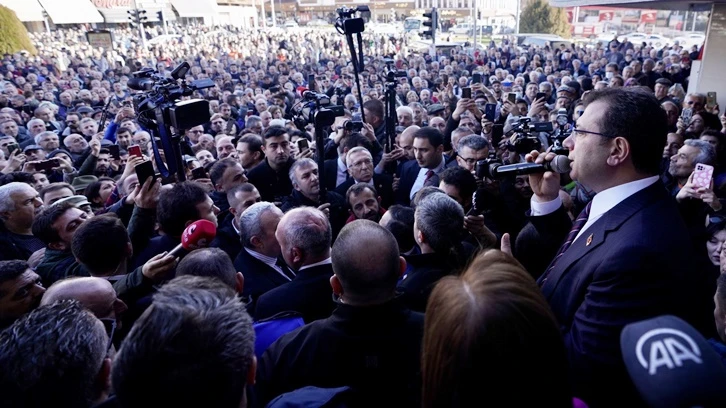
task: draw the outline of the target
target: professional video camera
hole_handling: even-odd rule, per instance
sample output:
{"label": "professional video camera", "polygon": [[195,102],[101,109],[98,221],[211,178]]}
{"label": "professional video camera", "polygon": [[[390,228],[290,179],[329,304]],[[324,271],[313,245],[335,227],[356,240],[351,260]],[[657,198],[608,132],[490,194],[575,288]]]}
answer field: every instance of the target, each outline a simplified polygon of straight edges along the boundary
{"label": "professional video camera", "polygon": [[496,178],[490,171],[498,166],[503,164],[502,160],[496,156],[496,151],[493,147],[489,152],[489,156],[485,159],[476,161],[475,172],[474,174],[476,179],[483,180],[487,178],[492,179]]}
{"label": "professional video camera", "polygon": [[[215,83],[209,79],[198,80],[187,83],[184,79],[191,66],[187,62],[183,62],[172,71],[170,77],[163,76],[149,68],[133,73],[133,77],[128,82],[129,88],[142,92],[133,95],[134,105],[138,121],[152,136],[151,140],[157,167],[164,177],[169,177],[171,173],[176,173],[178,181],[185,181],[185,168],[182,158],[181,144],[182,138],[180,132],[210,121],[209,105],[208,101],[199,99],[180,101],[182,97],[191,96],[198,90],[214,87]],[[166,161],[165,165],[162,159],[156,141],[157,137],[160,140]]]}
{"label": "professional video camera", "polygon": [[360,132],[363,128],[363,122],[360,113],[354,113],[351,120],[345,122],[344,127],[345,130],[349,132]]}
{"label": "professional video camera", "polygon": [[303,132],[308,124],[315,124],[315,119],[319,116],[323,117],[324,121],[329,122],[325,126],[332,125],[336,117],[345,115],[343,106],[337,105],[331,105],[330,97],[325,94],[309,91],[305,91],[302,95],[302,100],[292,108],[293,118],[293,124]]}
{"label": "professional video camera", "polygon": [[510,149],[520,154],[526,154],[533,150],[539,150],[542,146],[542,144],[538,137],[537,133],[544,132],[549,133],[554,130],[551,122],[532,123],[530,117],[521,117],[512,127],[510,131],[506,133],[507,137],[515,136],[513,140],[510,144]]}
{"label": "professional video camera", "polygon": [[357,13],[370,13],[370,8],[366,5],[362,5],[355,8],[341,7],[336,10],[338,17],[335,23],[335,27],[338,32],[342,34],[351,33],[358,33],[364,31],[365,20],[360,17],[356,18],[352,17]]}

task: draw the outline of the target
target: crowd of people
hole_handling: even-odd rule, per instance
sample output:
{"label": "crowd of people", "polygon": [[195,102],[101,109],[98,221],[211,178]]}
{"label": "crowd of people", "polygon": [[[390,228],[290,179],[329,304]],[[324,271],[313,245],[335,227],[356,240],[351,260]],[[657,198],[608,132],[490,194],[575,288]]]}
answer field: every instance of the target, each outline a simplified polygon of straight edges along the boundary
{"label": "crowd of people", "polygon": [[[687,93],[691,64],[701,50],[613,41],[606,46],[521,46],[506,38],[478,48],[465,44],[435,56],[412,49],[409,36],[364,34],[359,94],[345,36],[328,29],[246,31],[238,28],[169,26],[171,37],[144,46],[131,29],[114,29],[114,50],[91,47],[80,28],[32,34],[38,53],[5,54],[0,65],[0,331],[0,403],[3,407],[302,406],[470,406],[474,405],[571,407],[674,406],[721,406],[726,403],[719,386],[726,384],[726,213],[726,120],[712,94]],[[209,105],[209,121],[186,129],[171,129],[181,138],[184,179],[162,173],[168,152],[154,153],[162,137],[139,118],[139,92],[128,87],[135,71],[150,67],[166,77],[183,61],[192,66],[184,80],[212,79],[215,86],[181,99],[204,99]],[[343,107],[318,144],[314,124],[302,119],[298,107],[310,90]],[[567,170],[497,175],[498,166],[561,161],[556,155],[567,155]],[[395,101],[395,117],[386,114],[386,101]],[[659,338],[655,333],[682,333],[681,338]],[[213,235],[188,244],[210,227]],[[150,28],[149,38],[160,36],[161,29]]]}

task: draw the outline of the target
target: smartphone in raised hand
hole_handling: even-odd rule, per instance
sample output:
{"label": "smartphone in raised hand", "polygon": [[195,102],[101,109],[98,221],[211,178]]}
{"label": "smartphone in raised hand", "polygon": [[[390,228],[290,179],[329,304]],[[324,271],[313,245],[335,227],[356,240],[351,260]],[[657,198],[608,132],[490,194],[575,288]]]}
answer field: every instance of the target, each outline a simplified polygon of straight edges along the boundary
{"label": "smartphone in raised hand", "polygon": [[192,177],[194,180],[203,179],[209,178],[208,174],[205,168],[203,167],[199,167],[194,169],[190,172],[192,173]]}
{"label": "smartphone in raised hand", "polygon": [[309,143],[307,139],[301,138],[297,140],[297,142],[299,151],[302,151],[309,148]]}
{"label": "smartphone in raised hand", "polygon": [[486,103],[484,109],[484,115],[486,119],[492,122],[494,121],[496,112],[496,104],[488,103]]}
{"label": "smartphone in raised hand", "polygon": [[19,145],[16,143],[12,143],[7,145],[7,148],[9,156],[10,156],[14,153],[13,152],[19,149]]}
{"label": "smartphone in raised hand", "polygon": [[710,188],[712,177],[713,177],[714,167],[712,166],[700,163],[697,163],[694,172],[692,180],[693,183],[696,188]]}
{"label": "smartphone in raised hand", "polygon": [[135,171],[137,175],[138,181],[140,185],[143,185],[147,179],[151,177],[155,180],[156,176],[153,166],[152,162],[147,160],[135,166]]}
{"label": "smartphone in raised hand", "polygon": [[471,97],[471,88],[469,87],[466,87],[462,88],[462,98],[465,99],[470,99]]}
{"label": "smartphone in raised hand", "polygon": [[140,146],[136,145],[132,145],[128,147],[128,153],[130,157],[143,157],[142,154]]}

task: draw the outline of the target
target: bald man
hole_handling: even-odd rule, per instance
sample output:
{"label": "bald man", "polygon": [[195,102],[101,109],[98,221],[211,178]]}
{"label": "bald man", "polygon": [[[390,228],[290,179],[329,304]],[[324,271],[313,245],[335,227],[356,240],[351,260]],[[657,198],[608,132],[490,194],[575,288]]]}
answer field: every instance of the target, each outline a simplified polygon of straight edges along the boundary
{"label": "bald man", "polygon": [[326,215],[321,211],[313,207],[300,207],[288,211],[280,220],[275,233],[276,240],[279,244],[282,257],[295,275],[293,280],[265,293],[258,300],[255,312],[255,320],[260,320],[282,312],[293,311],[301,314],[306,323],[319,319],[329,317],[334,308],[331,297],[332,293],[329,280],[332,275],[332,264],[330,253],[332,234],[331,226]]}
{"label": "bald man", "polygon": [[120,324],[120,318],[127,309],[126,304],[121,300],[117,298],[116,293],[111,284],[108,280],[96,277],[74,277],[58,281],[49,287],[46,291],[41,301],[41,306],[51,304],[58,301],[71,299],[79,301],[83,306],[94,314],[98,319],[108,319],[113,320]]}
{"label": "bald man", "polygon": [[413,145],[414,135],[420,128],[419,126],[413,125],[408,127],[399,135],[398,140],[398,144],[404,151],[407,154],[404,156],[405,160],[414,160]]}
{"label": "bald man", "polygon": [[[283,336],[266,351],[258,365],[257,388],[262,401],[266,402],[279,395],[305,386],[336,387],[348,385],[356,389],[359,398],[371,400],[361,401],[361,406],[373,406],[381,394],[389,396],[385,405],[407,407],[417,401],[420,389],[415,376],[418,371],[424,319],[423,315],[406,309],[396,298],[396,283],[406,267],[406,262],[399,255],[398,246],[393,235],[380,225],[368,220],[357,220],[345,225],[332,248],[333,276],[329,279],[338,304],[331,317],[313,322],[299,330]],[[377,262],[370,262],[374,253]]]}

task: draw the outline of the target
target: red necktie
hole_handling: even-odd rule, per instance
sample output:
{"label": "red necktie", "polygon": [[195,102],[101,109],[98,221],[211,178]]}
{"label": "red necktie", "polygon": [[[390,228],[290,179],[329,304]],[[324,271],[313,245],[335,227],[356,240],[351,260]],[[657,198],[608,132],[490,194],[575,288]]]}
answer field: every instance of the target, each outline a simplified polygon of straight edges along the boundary
{"label": "red necktie", "polygon": [[539,286],[543,287],[547,280],[549,275],[559,259],[571,245],[580,231],[585,225],[587,222],[590,212],[592,201],[590,201],[574,222],[571,230],[562,246],[548,268],[543,275]]}
{"label": "red necktie", "polygon": [[432,170],[428,170],[426,173],[426,176],[424,182],[424,186],[429,186],[429,182],[435,174],[436,173]]}

